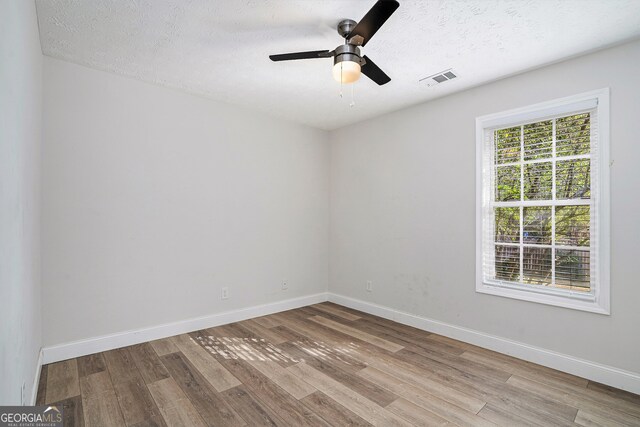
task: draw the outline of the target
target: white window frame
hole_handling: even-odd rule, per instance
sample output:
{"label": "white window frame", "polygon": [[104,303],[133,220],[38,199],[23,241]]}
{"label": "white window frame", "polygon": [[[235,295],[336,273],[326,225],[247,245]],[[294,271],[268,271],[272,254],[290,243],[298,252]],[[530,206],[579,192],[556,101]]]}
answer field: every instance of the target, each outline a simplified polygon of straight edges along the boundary
{"label": "white window frame", "polygon": [[[610,314],[610,193],[609,126],[609,88],[601,89],[520,108],[482,116],[476,118],[476,292],[597,313],[606,315]],[[597,264],[594,291],[588,295],[581,295],[577,292],[523,285],[509,286],[483,280],[483,175],[483,150],[485,146],[485,132],[492,129],[504,128],[569,113],[595,108],[598,122],[598,140],[597,149],[599,197],[596,201],[598,212]]]}

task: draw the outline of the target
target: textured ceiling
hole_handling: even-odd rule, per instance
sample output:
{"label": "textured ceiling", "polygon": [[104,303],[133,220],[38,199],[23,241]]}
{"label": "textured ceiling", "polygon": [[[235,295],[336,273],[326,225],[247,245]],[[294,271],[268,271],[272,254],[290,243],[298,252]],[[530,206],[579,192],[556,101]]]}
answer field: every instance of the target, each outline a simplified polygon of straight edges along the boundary
{"label": "textured ceiling", "polygon": [[[640,36],[640,0],[473,0],[463,1],[429,0],[400,1],[400,7],[363,50],[393,79],[381,88],[365,77],[354,85],[355,106],[351,107],[351,86],[345,86],[340,99],[340,85],[331,78],[332,59],[321,59],[274,63],[267,58],[269,54],[306,50],[333,49],[342,42],[334,27],[343,18],[359,20],[373,4],[372,0],[36,0],[43,53],[53,57],[255,109],[323,129],[332,129],[600,47]],[[417,80],[451,67],[459,74],[459,78],[431,88]]]}

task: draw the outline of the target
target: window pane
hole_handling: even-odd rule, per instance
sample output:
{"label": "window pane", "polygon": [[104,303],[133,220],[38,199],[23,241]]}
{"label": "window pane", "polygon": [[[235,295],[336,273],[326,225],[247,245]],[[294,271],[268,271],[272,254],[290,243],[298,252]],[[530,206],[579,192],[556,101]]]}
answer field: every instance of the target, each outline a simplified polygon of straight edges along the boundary
{"label": "window pane", "polygon": [[551,207],[525,207],[524,210],[523,233],[523,239],[524,243],[551,244],[551,221],[552,217]]}
{"label": "window pane", "polygon": [[558,249],[556,252],[556,286],[570,286],[572,290],[590,291],[590,252],[587,250],[564,250]]}
{"label": "window pane", "polygon": [[579,160],[558,161],[556,165],[556,199],[590,199],[590,159],[581,159]]}
{"label": "window pane", "polygon": [[505,201],[520,200],[520,166],[506,166],[502,167],[496,167],[496,188],[495,201]]}
{"label": "window pane", "polygon": [[560,245],[575,246],[590,246],[590,206],[563,206],[561,207],[556,207],[556,244]]}
{"label": "window pane", "polygon": [[495,154],[496,164],[512,163],[520,161],[520,150],[521,146],[520,141],[521,134],[519,125],[518,127],[496,130],[495,133],[495,144],[496,152]]}
{"label": "window pane", "polygon": [[524,160],[530,160],[544,158],[548,158],[552,156],[552,120],[545,121],[524,125],[523,130],[524,152]]}
{"label": "window pane", "polygon": [[590,154],[590,113],[584,113],[556,119],[556,156],[566,156],[584,154]]}
{"label": "window pane", "polygon": [[526,164],[524,171],[524,200],[550,200],[552,197],[552,163],[548,162],[544,162],[542,163]]}
{"label": "window pane", "polygon": [[520,246],[511,246],[495,245],[495,269],[496,279],[508,281],[518,281],[520,269],[519,265],[520,257]]}
{"label": "window pane", "polygon": [[552,268],[551,255],[551,248],[525,247],[523,255],[523,282],[531,284],[551,284],[551,272]]}
{"label": "window pane", "polygon": [[520,208],[495,208],[495,242],[519,243],[520,225]]}

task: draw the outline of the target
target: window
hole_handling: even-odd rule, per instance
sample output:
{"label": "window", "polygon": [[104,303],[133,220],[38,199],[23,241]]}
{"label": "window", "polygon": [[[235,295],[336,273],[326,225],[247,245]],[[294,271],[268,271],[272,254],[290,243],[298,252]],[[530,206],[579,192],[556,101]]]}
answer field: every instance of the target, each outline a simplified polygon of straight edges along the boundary
{"label": "window", "polygon": [[608,145],[609,91],[605,89],[511,111],[477,118],[477,291],[502,296],[600,313],[609,315],[609,174]]}

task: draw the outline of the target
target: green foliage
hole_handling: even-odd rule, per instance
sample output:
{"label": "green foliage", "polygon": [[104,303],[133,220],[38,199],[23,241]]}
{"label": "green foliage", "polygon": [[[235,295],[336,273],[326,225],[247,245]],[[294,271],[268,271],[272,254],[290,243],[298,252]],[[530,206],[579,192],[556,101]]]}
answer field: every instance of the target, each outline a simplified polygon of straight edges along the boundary
{"label": "green foliage", "polygon": [[525,164],[524,171],[524,200],[548,200],[552,198],[553,173],[552,164],[551,162],[539,163]]}
{"label": "green foliage", "polygon": [[556,244],[570,246],[590,246],[590,206],[562,206],[556,207],[555,218]]}
{"label": "green foliage", "polygon": [[558,157],[584,154],[589,154],[590,150],[590,138],[591,126],[589,113],[574,115],[556,119],[556,154]]}
{"label": "green foliage", "polygon": [[528,124],[523,126],[524,161],[545,158],[552,158],[553,122],[550,120]]}
{"label": "green foliage", "polygon": [[520,166],[502,166],[496,168],[496,192],[495,197],[496,201],[513,201],[520,200],[521,195],[520,192]]}
{"label": "green foliage", "polygon": [[520,239],[520,208],[495,208],[495,242],[519,243]]}
{"label": "green foliage", "polygon": [[579,160],[558,161],[556,165],[556,199],[589,199],[591,195],[590,188],[590,159],[577,159]]}

